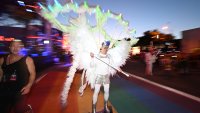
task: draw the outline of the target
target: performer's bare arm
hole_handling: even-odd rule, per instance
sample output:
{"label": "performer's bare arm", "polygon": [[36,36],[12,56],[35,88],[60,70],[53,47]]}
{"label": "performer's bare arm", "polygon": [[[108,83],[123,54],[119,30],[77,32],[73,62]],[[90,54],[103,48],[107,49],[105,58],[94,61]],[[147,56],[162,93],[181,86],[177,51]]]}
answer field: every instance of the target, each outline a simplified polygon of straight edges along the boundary
{"label": "performer's bare arm", "polygon": [[32,86],[35,80],[36,74],[35,70],[35,66],[32,58],[31,57],[27,57],[26,62],[30,75],[29,77],[29,81],[27,85],[23,88],[22,89],[21,91],[23,96],[23,94],[28,94],[29,93]]}

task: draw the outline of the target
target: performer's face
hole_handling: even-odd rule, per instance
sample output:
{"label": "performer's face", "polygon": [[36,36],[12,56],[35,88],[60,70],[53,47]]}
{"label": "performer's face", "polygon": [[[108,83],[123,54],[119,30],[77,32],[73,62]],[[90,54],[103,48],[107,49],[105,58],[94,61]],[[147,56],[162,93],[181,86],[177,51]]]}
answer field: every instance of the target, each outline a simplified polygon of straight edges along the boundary
{"label": "performer's face", "polygon": [[12,42],[10,46],[10,52],[13,54],[19,54],[21,50],[23,47],[23,46],[22,42],[18,41],[14,42]]}
{"label": "performer's face", "polygon": [[109,47],[107,46],[102,46],[101,49],[100,53],[101,52],[103,54],[107,54],[108,50]]}

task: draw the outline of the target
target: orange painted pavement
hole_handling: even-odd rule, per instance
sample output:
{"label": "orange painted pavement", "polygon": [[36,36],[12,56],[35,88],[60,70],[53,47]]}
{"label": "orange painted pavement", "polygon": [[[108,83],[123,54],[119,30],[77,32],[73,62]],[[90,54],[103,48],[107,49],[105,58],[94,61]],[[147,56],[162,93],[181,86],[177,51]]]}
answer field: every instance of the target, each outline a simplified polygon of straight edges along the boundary
{"label": "orange painted pavement", "polygon": [[[66,108],[62,107],[60,99],[60,95],[62,91],[63,86],[65,81],[67,72],[55,71],[49,71],[47,75],[34,85],[31,92],[29,96],[28,103],[32,106],[34,113],[86,113],[91,112],[93,90],[90,89],[90,86],[87,87],[84,92],[83,96],[80,96],[78,92],[78,90],[80,86],[80,81],[81,75],[80,73],[76,73],[74,80],[71,86],[70,92],[69,93],[67,103],[68,101]],[[103,94],[102,91],[99,95],[97,106],[97,111],[99,111],[103,109]],[[114,108],[114,106],[112,106],[113,110],[113,113],[117,113],[117,112]],[[108,104],[111,105],[111,103]]]}

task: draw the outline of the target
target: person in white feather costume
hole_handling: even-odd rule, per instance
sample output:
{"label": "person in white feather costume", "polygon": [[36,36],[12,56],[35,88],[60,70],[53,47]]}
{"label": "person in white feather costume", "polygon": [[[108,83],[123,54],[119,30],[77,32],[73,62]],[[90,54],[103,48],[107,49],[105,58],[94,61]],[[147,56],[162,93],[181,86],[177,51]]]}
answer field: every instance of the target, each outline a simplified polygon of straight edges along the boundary
{"label": "person in white feather costume", "polygon": [[[61,5],[58,1],[55,0],[55,3],[52,5],[45,6],[41,4],[37,4],[42,8],[39,14],[51,23],[58,29],[62,31],[64,34],[68,35],[69,41],[70,50],[73,56],[73,60],[72,65],[67,73],[66,79],[61,94],[61,105],[66,108],[68,95],[76,72],[78,70],[83,70],[82,79],[82,84],[80,88],[79,87],[79,91],[83,96],[83,91],[87,85],[90,85],[92,89],[95,88],[96,92],[99,92],[97,87],[95,85],[96,79],[102,79],[94,76],[95,68],[100,68],[101,66],[91,68],[90,63],[92,59],[102,63],[104,62],[98,61],[102,59],[94,55],[93,59],[90,57],[90,52],[92,52],[97,55],[99,51],[99,44],[105,40],[109,40],[112,46],[106,53],[109,57],[106,61],[110,66],[103,64],[101,65],[105,65],[105,68],[109,67],[109,71],[105,71],[104,75],[108,74],[109,77],[104,79],[103,82],[110,83],[109,80],[110,75],[114,75],[116,72],[116,70],[121,71],[124,75],[129,76],[129,75],[120,70],[121,66],[125,65],[127,58],[128,60],[130,50],[132,45],[136,43],[139,39],[133,38],[129,41],[122,39],[125,37],[132,37],[135,30],[130,28],[129,23],[123,19],[122,14],[113,13],[109,10],[105,12],[97,5],[96,7],[90,6],[85,1],[83,5],[79,5],[75,3],[66,3],[65,5]],[[59,14],[60,15],[68,20],[68,24],[63,24],[59,18]],[[105,98],[107,102],[109,95],[109,85],[103,87],[107,90]],[[109,24],[108,20],[116,21],[116,27],[112,25],[113,26],[107,25]],[[70,12],[74,12],[78,15],[71,19]],[[94,22],[89,21],[89,17],[93,17],[97,24],[91,24]],[[110,61],[108,62],[108,59],[113,60],[112,66]],[[83,84],[84,78],[85,78],[87,83]],[[106,29],[107,26],[111,27],[110,30]],[[114,29],[114,32],[111,32],[112,28]],[[117,28],[122,29],[118,31]],[[122,41],[116,41],[120,39]],[[103,80],[97,80],[101,82]],[[63,16],[66,14],[67,16]]]}
{"label": "person in white feather costume", "polygon": [[[82,78],[82,84],[80,88],[79,87],[79,92],[82,96],[84,91],[88,83],[91,87],[91,89],[94,89],[94,91],[92,103],[92,113],[96,113],[96,105],[98,97],[99,92],[102,85],[104,88],[104,111],[105,113],[109,113],[110,111],[107,105],[109,96],[110,80],[110,76],[113,76],[118,71],[126,75],[126,76],[130,76],[124,72],[120,69],[120,66],[122,66],[125,64],[126,60],[129,56],[128,51],[129,53],[130,47],[130,40],[124,39],[120,41],[119,40],[117,46],[109,48],[110,42],[111,41],[106,41],[102,43],[99,53],[96,54],[92,52],[90,54],[91,59],[90,62],[90,66],[86,69],[83,71]],[[85,84],[83,84],[84,78],[85,76],[86,80]],[[89,52],[88,55],[89,57]]]}
{"label": "person in white feather costume", "polygon": [[104,88],[104,112],[108,113],[110,112],[107,105],[108,100],[109,96],[110,79],[110,73],[112,68],[111,69],[110,65],[112,66],[113,64],[113,58],[107,53],[109,48],[110,42],[108,41],[106,41],[102,43],[102,47],[100,49],[100,53],[96,55],[93,54],[95,53],[90,53],[90,56],[93,58],[91,62],[91,68],[92,66],[95,70],[94,74],[95,78],[94,85],[94,91],[92,105],[92,113],[96,113],[96,105],[98,97],[99,92],[102,85]]}

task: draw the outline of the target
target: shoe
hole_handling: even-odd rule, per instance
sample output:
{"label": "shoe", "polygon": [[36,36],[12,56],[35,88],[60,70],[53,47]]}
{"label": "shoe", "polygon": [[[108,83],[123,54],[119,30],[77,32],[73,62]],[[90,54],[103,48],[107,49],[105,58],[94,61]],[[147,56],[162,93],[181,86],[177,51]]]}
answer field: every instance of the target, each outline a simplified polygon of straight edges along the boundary
{"label": "shoe", "polygon": [[104,101],[104,113],[110,113],[110,111],[108,107],[107,101]]}
{"label": "shoe", "polygon": [[33,113],[33,110],[30,104],[27,105],[27,111],[26,109],[25,113]]}

